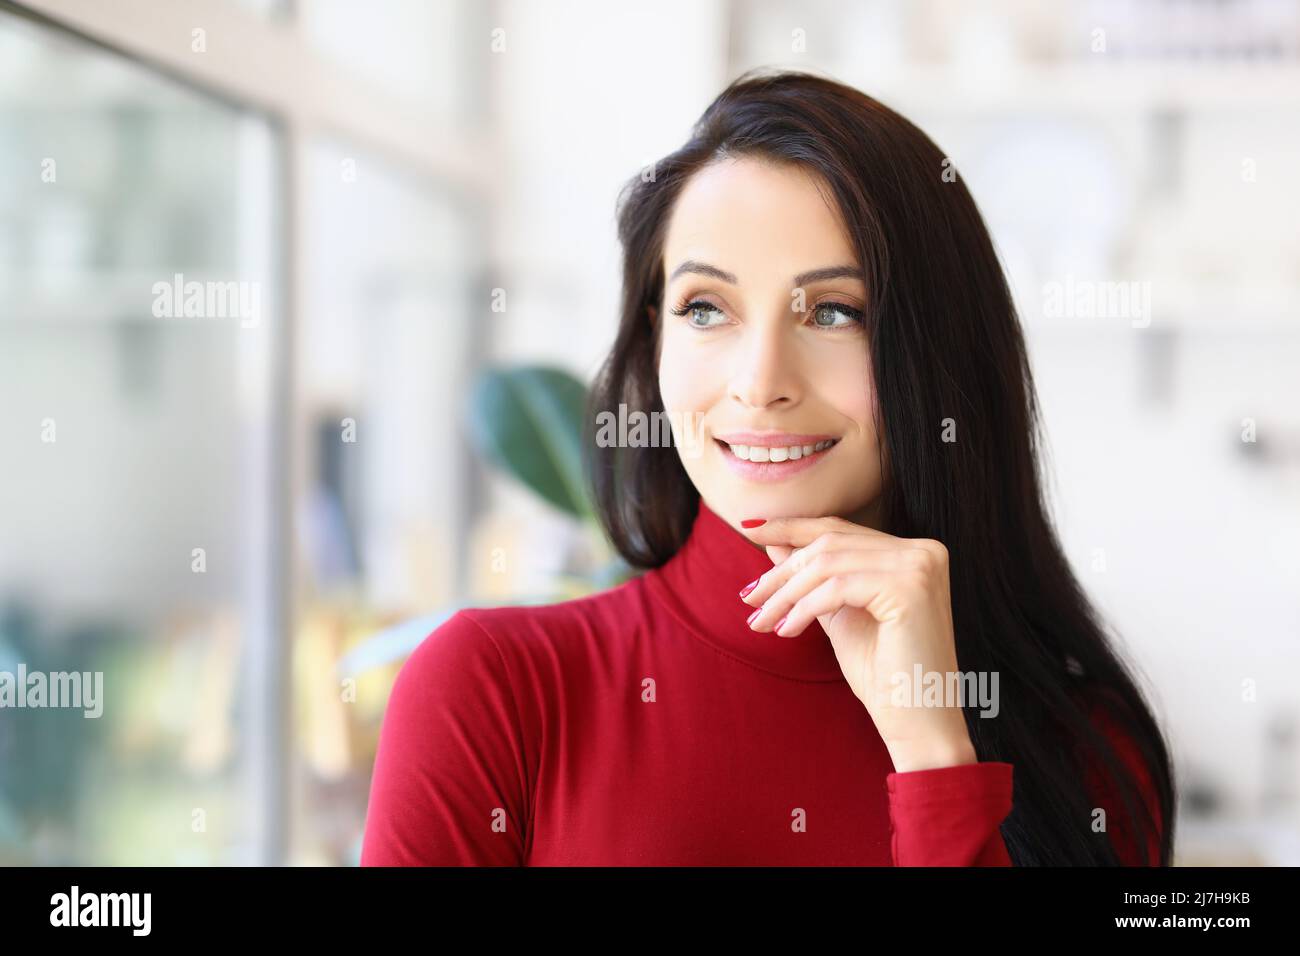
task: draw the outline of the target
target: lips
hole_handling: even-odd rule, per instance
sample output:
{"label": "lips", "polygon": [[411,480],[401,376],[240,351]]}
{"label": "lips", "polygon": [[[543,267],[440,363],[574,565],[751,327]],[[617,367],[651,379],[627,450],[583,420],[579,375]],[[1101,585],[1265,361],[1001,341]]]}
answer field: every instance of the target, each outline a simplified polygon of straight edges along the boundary
{"label": "lips", "polygon": [[838,436],[830,434],[809,434],[774,431],[735,431],[737,432],[721,433],[713,436],[718,440],[730,445],[740,444],[748,446],[803,446],[829,440],[838,440]]}
{"label": "lips", "polygon": [[796,461],[827,449],[837,443],[838,439],[828,438],[812,442],[802,443],[785,440],[774,440],[770,443],[758,444],[746,444],[734,442],[721,442],[736,459],[754,462],[773,462]]}
{"label": "lips", "polygon": [[[839,443],[839,439],[832,436],[777,435],[769,434],[757,436],[765,443],[752,445],[732,444],[715,437],[715,442],[728,465],[740,476],[752,481],[767,482],[782,481],[814,467]],[[809,444],[795,444],[794,439],[814,438]],[[727,437],[743,437],[743,434],[731,433]]]}

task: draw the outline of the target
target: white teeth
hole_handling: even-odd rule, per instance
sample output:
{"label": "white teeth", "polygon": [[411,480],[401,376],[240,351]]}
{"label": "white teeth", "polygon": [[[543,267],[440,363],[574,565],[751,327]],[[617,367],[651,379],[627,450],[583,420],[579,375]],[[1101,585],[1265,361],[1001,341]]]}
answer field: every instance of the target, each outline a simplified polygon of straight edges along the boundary
{"label": "white teeth", "polygon": [[836,440],[824,440],[814,444],[789,446],[751,446],[736,444],[729,445],[730,450],[737,458],[757,462],[780,462],[797,460],[825,449],[834,444]]}

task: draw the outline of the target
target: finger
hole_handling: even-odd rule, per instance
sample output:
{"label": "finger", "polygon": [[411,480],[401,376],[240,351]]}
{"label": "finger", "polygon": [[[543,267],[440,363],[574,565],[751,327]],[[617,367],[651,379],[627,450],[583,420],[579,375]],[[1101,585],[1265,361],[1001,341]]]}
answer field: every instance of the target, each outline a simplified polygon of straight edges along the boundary
{"label": "finger", "polygon": [[785,624],[778,629],[780,636],[794,636],[818,617],[836,612],[846,605],[864,610],[880,623],[895,621],[908,607],[919,606],[927,599],[928,569],[937,559],[929,546],[901,550],[857,552],[858,560],[870,565],[829,574],[822,583],[797,600],[785,615]]}
{"label": "finger", "polygon": [[802,633],[804,629],[820,616],[833,614],[848,604],[858,607],[868,607],[888,584],[889,573],[866,571],[830,576],[796,602],[786,615],[786,619],[776,633],[784,637],[793,637]]}
{"label": "finger", "polygon": [[794,549],[788,546],[776,545],[766,545],[765,549],[770,560],[776,566],[787,560]]}
{"label": "finger", "polygon": [[[751,590],[740,595],[743,601],[755,607],[759,606],[818,555],[830,551],[853,550],[898,550],[911,545],[911,540],[884,536],[874,536],[834,531],[823,534],[810,545],[800,548],[782,548],[789,553],[782,561],[776,562],[774,557],[774,567],[759,577]],[[780,546],[768,546],[769,554],[775,548]]]}
{"label": "finger", "polygon": [[809,561],[808,565],[768,598],[750,623],[751,628],[757,631],[776,629],[783,636],[793,636],[800,632],[779,626],[783,619],[788,617],[802,599],[831,577],[838,576],[854,582],[861,573],[874,577],[882,588],[894,584],[903,587],[899,574],[915,572],[918,563],[917,558],[925,554],[921,549],[849,549],[842,551],[823,552]]}
{"label": "finger", "polygon": [[769,631],[776,627],[799,599],[819,585],[828,577],[861,568],[858,551],[824,551],[811,559],[806,566],[793,575],[764,602],[749,626],[756,631]]}
{"label": "finger", "polygon": [[832,531],[883,534],[877,531],[855,524],[837,516],[821,517],[803,517],[769,518],[757,527],[740,529],[755,543],[784,545],[798,547],[809,545],[821,534]]}

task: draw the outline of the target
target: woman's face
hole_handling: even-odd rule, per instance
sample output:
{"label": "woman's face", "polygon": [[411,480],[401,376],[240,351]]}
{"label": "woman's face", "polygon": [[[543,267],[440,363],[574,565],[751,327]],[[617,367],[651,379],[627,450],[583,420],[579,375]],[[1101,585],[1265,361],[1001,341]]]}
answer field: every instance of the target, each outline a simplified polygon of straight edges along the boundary
{"label": "woman's face", "polygon": [[670,217],[664,249],[665,291],[661,307],[658,370],[661,395],[673,426],[677,451],[691,480],[709,507],[735,527],[745,517],[838,516],[872,525],[881,486],[878,439],[873,420],[874,394],[867,341],[862,322],[868,291],[839,215],[808,173],[797,167],[777,167],[752,158],[712,163],[693,176],[681,192]]}

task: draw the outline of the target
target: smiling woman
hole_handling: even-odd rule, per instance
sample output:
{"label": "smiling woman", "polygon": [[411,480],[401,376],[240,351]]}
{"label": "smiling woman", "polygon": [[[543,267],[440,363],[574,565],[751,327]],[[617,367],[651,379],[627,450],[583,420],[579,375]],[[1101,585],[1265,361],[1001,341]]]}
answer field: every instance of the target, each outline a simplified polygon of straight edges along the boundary
{"label": "smiling woman", "polygon": [[[591,423],[626,409],[700,423],[702,455],[640,442],[588,441],[589,467],[600,518],[618,551],[645,574],[605,593],[545,607],[465,609],[429,636],[404,667],[393,690],[375,769],[362,863],[891,865],[1169,864],[1174,786],[1166,747],[1149,710],[1069,569],[1043,505],[1034,450],[1038,414],[1021,332],[991,241],[969,194],[938,149],[916,126],[861,92],[807,73],[741,76],[708,107],[685,145],[630,182],[618,204],[625,282],[617,339],[592,391]],[[996,701],[894,694],[899,677],[993,689]]]}
{"label": "smiling woman", "polygon": [[666,314],[656,328],[658,386],[664,407],[699,415],[707,431],[730,448],[683,463],[693,488],[733,520],[738,505],[767,514],[857,514],[880,496],[879,435],[873,420],[870,362],[863,320],[868,291],[851,235],[825,188],[805,167],[755,155],[724,158],[704,166],[684,183],[668,218],[662,256],[665,267],[672,263],[660,302],[648,308],[648,315]]}

